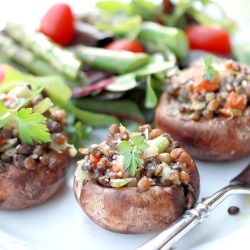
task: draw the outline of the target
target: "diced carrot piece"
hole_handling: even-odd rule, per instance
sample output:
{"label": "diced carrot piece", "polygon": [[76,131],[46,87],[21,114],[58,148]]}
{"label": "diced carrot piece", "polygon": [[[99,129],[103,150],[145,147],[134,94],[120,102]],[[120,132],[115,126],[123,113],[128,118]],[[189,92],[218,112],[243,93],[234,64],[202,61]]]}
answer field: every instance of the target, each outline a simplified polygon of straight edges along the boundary
{"label": "diced carrot piece", "polygon": [[93,156],[95,155],[90,154],[90,159],[94,165],[94,169],[96,169],[98,161],[99,162],[101,158],[102,157]]}
{"label": "diced carrot piece", "polygon": [[243,111],[246,108],[247,104],[247,96],[242,94],[240,95],[235,92],[231,92],[228,97],[226,103],[225,107],[227,108],[236,109]]}
{"label": "diced carrot piece", "polygon": [[216,75],[212,81],[208,81],[208,80],[202,78],[200,82],[199,82],[197,86],[195,86],[194,91],[194,92],[199,93],[201,93],[203,91],[207,92],[214,91],[219,89],[219,77],[217,76]]}
{"label": "diced carrot piece", "polygon": [[117,173],[121,171],[122,170],[122,166],[117,164],[114,164],[112,170]]}
{"label": "diced carrot piece", "polygon": [[233,76],[236,76],[238,72],[239,73],[240,72],[240,68],[239,64],[232,60],[230,60],[226,62],[225,66],[227,73],[228,73]]}
{"label": "diced carrot piece", "polygon": [[0,134],[0,147],[4,146],[4,144],[5,146],[7,142],[6,139],[4,139]]}

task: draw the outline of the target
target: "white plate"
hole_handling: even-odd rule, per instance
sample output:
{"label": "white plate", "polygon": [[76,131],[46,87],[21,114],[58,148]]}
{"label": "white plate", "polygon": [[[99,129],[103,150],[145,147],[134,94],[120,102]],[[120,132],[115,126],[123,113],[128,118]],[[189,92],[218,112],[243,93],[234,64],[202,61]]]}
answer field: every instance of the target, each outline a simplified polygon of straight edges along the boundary
{"label": "white plate", "polygon": [[[134,249],[153,236],[154,234],[129,235],[113,233],[106,230],[94,224],[84,213],[76,201],[72,189],[74,173],[74,165],[72,167],[66,182],[59,192],[48,201],[39,206],[27,209],[16,211],[0,211],[0,229],[2,232],[0,235],[0,249],[20,249],[24,250],[28,249],[35,250],[47,249],[74,250],[100,250],[130,250]],[[247,236],[250,229],[250,196],[238,195],[234,195],[225,200],[221,205],[214,210],[208,218],[195,228],[176,244],[175,249],[225,249],[232,246],[248,240]],[[196,161],[200,173],[201,181],[201,188],[200,199],[209,195],[224,186],[250,162],[250,156],[241,160],[224,163],[209,163]],[[232,205],[237,205],[240,209],[240,213],[236,215],[228,215],[227,208]],[[106,131],[100,130],[96,131],[94,141],[99,142],[104,138]]]}
{"label": "white plate", "polygon": [[[0,250],[9,250],[53,250],[57,249],[64,250],[100,250],[132,250],[153,236],[155,234],[133,235],[126,235],[113,233],[101,228],[93,223],[83,212],[77,203],[73,194],[72,188],[74,168],[72,167],[65,185],[61,188],[59,192],[48,201],[40,206],[18,211],[0,211]],[[175,245],[175,249],[194,249],[198,250],[215,249],[239,249],[239,244],[241,249],[249,249],[250,215],[250,197],[241,195],[232,196],[227,199],[211,213],[211,215],[189,233]],[[197,162],[201,178],[201,188],[200,199],[209,195],[224,186],[250,162],[250,156],[241,160],[223,163],[210,163],[198,161]],[[40,1],[24,0],[20,1],[8,0],[0,9],[0,24],[2,24],[7,20],[18,20],[28,24],[34,24],[37,20],[45,11],[49,5],[58,1],[46,0]],[[79,13],[93,8],[95,0],[90,3],[81,2],[74,0],[69,1],[74,6],[74,10]],[[227,208],[232,205],[236,205],[241,209],[239,214],[232,216],[227,213]],[[103,130],[95,133],[96,142],[101,141],[104,135]],[[231,4],[235,4],[235,0],[226,1],[226,5],[227,9]],[[236,2],[243,4],[244,0],[240,0]],[[239,12],[235,13],[240,16]]]}

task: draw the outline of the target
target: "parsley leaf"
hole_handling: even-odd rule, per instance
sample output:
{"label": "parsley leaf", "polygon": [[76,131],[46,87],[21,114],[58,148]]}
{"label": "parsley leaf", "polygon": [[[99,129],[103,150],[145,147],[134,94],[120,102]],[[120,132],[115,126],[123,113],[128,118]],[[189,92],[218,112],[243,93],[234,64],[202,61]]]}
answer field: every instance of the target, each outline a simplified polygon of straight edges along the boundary
{"label": "parsley leaf", "polygon": [[46,120],[44,116],[38,113],[32,113],[32,109],[30,108],[24,109],[26,108],[23,108],[17,112],[17,119],[19,135],[22,142],[29,144],[32,144],[33,140],[39,143],[48,142],[50,142],[51,138],[50,139],[50,134],[47,127],[46,128],[45,124],[40,123]]}
{"label": "parsley leaf", "polygon": [[145,142],[145,139],[141,136],[133,136],[131,139],[132,142],[127,141],[123,141],[119,143],[119,153],[124,156],[123,161],[124,170],[128,172],[131,176],[135,176],[138,167],[142,168],[143,167],[142,162],[141,162],[139,153],[143,151],[150,146]]}
{"label": "parsley leaf", "polygon": [[136,171],[136,168],[132,168],[131,165],[133,165],[132,160],[132,152],[131,154],[125,155],[124,160],[123,158],[123,162],[124,170],[131,174],[131,176],[134,176]]}
{"label": "parsley leaf", "polygon": [[128,155],[132,152],[133,148],[128,141],[121,141],[123,142],[119,143],[119,151],[121,155]]}
{"label": "parsley leaf", "polygon": [[132,141],[136,147],[136,149],[140,151],[144,151],[145,149],[149,147],[149,145],[147,144],[142,136],[134,136],[133,138],[132,136]]}
{"label": "parsley leaf", "polygon": [[212,81],[216,75],[217,76],[219,73],[219,71],[214,68],[212,64],[213,64],[214,58],[212,55],[208,55],[204,57],[204,62],[206,71],[204,75],[203,76],[204,79],[210,81]]}
{"label": "parsley leaf", "polygon": [[206,67],[212,66],[214,58],[212,55],[208,55],[204,57],[204,62]]}
{"label": "parsley leaf", "polygon": [[9,109],[5,107],[3,102],[0,100],[0,128],[4,127],[7,122],[9,122],[12,117],[14,117],[17,123],[17,127],[21,141],[24,143],[31,144],[35,141],[39,143],[47,142],[51,142],[50,134],[48,128],[43,123],[47,118],[38,113],[32,113],[32,108],[24,108],[31,100],[41,92],[43,88],[40,88],[30,97],[20,104],[14,109]]}
{"label": "parsley leaf", "polygon": [[207,71],[203,76],[204,79],[210,81],[212,81],[217,74],[218,76],[218,71],[214,69],[211,69],[207,70]]}
{"label": "parsley leaf", "polygon": [[140,143],[141,145],[144,141],[144,138],[141,136],[133,136],[132,138],[132,142],[133,142],[135,146],[140,146]]}

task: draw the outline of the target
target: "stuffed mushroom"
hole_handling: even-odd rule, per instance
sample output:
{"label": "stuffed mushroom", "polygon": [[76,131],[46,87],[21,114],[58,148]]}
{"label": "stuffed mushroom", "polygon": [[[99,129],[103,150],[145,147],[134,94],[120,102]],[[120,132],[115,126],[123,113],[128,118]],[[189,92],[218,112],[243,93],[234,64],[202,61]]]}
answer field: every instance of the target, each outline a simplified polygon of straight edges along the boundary
{"label": "stuffed mushroom", "polygon": [[20,209],[40,204],[44,202],[56,192],[64,182],[67,171],[70,166],[70,158],[76,154],[74,147],[68,143],[68,138],[63,129],[66,115],[65,111],[54,106],[50,99],[44,95],[41,89],[37,91],[32,89],[28,84],[21,84],[8,92],[0,94],[0,192],[0,209]]}
{"label": "stuffed mushroom", "polygon": [[152,129],[150,125],[142,125],[137,132],[130,132],[127,128],[113,124],[109,129],[109,133],[105,141],[80,150],[84,157],[77,162],[77,168],[74,181],[74,191],[76,199],[83,210],[95,223],[111,231],[122,233],[143,233],[162,230],[182,215],[186,209],[191,208],[197,200],[199,192],[199,175],[195,163],[187,153],[168,133],[164,133],[159,129]]}
{"label": "stuffed mushroom", "polygon": [[174,138],[179,141],[191,156],[197,159],[212,161],[222,161],[236,159],[250,154],[250,68],[232,60],[226,59],[216,59],[211,56],[208,56],[203,59],[196,61],[191,67],[184,70],[171,78],[167,79],[166,90],[162,96],[156,111],[155,118],[155,122],[156,126],[166,132],[171,133]]}

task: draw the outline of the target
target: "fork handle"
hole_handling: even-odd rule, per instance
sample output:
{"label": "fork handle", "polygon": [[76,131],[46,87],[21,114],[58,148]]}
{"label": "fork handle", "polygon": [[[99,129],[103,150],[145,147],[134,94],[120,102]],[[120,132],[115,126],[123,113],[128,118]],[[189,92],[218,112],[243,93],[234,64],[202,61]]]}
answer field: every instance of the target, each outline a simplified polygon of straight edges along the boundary
{"label": "fork handle", "polygon": [[229,185],[224,187],[212,195],[213,196],[208,197],[201,202],[196,204],[194,208],[187,210],[182,217],[172,224],[167,228],[157,235],[136,249],[139,250],[159,250],[159,249],[163,250],[170,249],[171,246],[188,232],[199,223],[202,222],[203,218],[207,217],[214,208],[219,204],[229,195],[241,191],[237,185]]}
{"label": "fork handle", "polygon": [[168,227],[168,228],[157,235],[144,244],[140,246],[137,250],[157,250],[161,249],[163,250],[170,249],[171,246],[178,240],[182,237],[194,227],[203,220],[203,218],[209,215],[210,211],[210,210],[209,206],[201,202],[202,203],[197,203],[195,207],[192,209],[186,211],[182,217]]}

